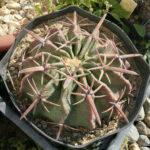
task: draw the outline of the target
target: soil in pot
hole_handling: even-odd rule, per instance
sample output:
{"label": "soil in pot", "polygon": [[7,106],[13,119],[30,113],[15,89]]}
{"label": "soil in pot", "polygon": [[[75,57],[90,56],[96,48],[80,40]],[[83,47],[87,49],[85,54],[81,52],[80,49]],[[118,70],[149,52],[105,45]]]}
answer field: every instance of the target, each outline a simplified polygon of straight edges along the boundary
{"label": "soil in pot", "polygon": [[25,116],[39,128],[51,137],[56,138],[62,142],[77,146],[85,144],[101,136],[111,133],[128,123],[128,117],[134,109],[136,97],[137,96],[141,81],[138,70],[132,57],[139,57],[139,54],[127,55],[124,44],[120,41],[118,37],[105,27],[101,25],[103,21],[99,21],[100,33],[95,23],[79,16],[75,12],[64,16],[53,19],[40,24],[32,31],[25,29],[26,35],[17,46],[11,57],[7,70],[7,75],[10,80],[6,81],[9,85],[10,89],[14,96],[14,100],[23,114],[21,117],[22,120]]}

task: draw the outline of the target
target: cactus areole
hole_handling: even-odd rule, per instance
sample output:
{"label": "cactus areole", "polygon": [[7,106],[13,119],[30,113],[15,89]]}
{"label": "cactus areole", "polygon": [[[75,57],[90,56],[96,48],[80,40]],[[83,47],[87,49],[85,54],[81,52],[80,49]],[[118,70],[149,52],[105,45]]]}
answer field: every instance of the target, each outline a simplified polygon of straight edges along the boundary
{"label": "cactus areole", "polygon": [[[141,56],[139,53],[127,53],[124,45],[117,35],[112,32],[103,25],[103,22],[105,22],[106,14],[96,23],[87,18],[80,16],[76,10],[73,11],[61,16],[43,20],[39,24],[35,19],[35,27],[30,29],[27,25],[20,33],[25,35],[18,43],[15,49],[11,54],[10,60],[7,67],[6,76],[8,77],[7,84],[11,85],[10,91],[13,95],[15,102],[22,113],[20,119],[26,118],[30,120],[38,126],[44,125],[40,122],[46,122],[46,132],[48,130],[53,134],[49,134],[50,138],[61,143],[65,141],[72,145],[83,145],[96,139],[97,137],[106,135],[129,123],[130,108],[134,110],[134,99],[137,95],[141,79],[139,72],[134,61],[135,57],[137,58]],[[77,141],[73,143],[74,133],[80,134],[82,132],[88,136],[87,141],[83,141],[86,139],[82,134],[82,142]],[[99,133],[106,127],[110,127],[111,122],[114,127],[111,131],[107,128],[104,135]],[[68,138],[63,139],[64,135]],[[71,139],[69,140],[69,135]]]}

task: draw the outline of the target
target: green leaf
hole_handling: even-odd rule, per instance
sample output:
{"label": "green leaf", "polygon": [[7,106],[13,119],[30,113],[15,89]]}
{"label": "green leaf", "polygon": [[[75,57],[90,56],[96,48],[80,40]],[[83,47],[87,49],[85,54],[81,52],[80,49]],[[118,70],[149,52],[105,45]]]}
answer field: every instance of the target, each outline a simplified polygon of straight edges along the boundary
{"label": "green leaf", "polygon": [[115,0],[106,0],[112,5],[112,9],[111,13],[116,14],[121,18],[124,18],[130,14],[131,13],[122,8],[120,4]]}
{"label": "green leaf", "polygon": [[55,11],[67,6],[67,4],[63,4],[55,6],[54,11],[55,9]]}
{"label": "green leaf", "polygon": [[91,2],[98,3],[100,2],[97,0],[91,0]]}
{"label": "green leaf", "polygon": [[99,9],[99,10],[94,11],[94,14],[98,16],[102,16],[102,10]]}
{"label": "green leaf", "polygon": [[119,16],[115,13],[110,12],[109,14],[121,24],[124,31],[128,34],[129,33],[129,29],[122,21]]}
{"label": "green leaf", "polygon": [[144,37],[146,33],[146,30],[144,26],[137,24],[132,25],[134,26],[136,30],[139,35],[139,36]]}
{"label": "green leaf", "polygon": [[43,5],[38,4],[34,6],[35,10],[41,15],[43,15],[42,6]]}
{"label": "green leaf", "polygon": [[[146,49],[149,49],[150,49],[150,40],[147,44],[146,42]],[[150,50],[149,50],[149,51],[150,51]]]}
{"label": "green leaf", "polygon": [[150,49],[146,51],[148,52],[146,53],[148,60],[149,65],[150,64]]}
{"label": "green leaf", "polygon": [[118,9],[117,8],[121,7],[119,3],[115,0],[107,0],[112,6],[112,8]]}
{"label": "green leaf", "polygon": [[69,5],[74,5],[74,1],[72,0],[66,0],[66,3]]}
{"label": "green leaf", "polygon": [[122,25],[123,25],[125,24],[121,21],[120,17],[115,13],[111,12],[109,14],[114,18]]}
{"label": "green leaf", "polygon": [[110,12],[113,13],[117,14],[120,18],[124,18],[129,15],[130,12],[129,12],[124,9],[120,7],[121,8],[115,9],[114,9]]}
{"label": "green leaf", "polygon": [[90,0],[81,0],[80,3],[81,3],[87,7],[90,8],[91,7],[91,3]]}

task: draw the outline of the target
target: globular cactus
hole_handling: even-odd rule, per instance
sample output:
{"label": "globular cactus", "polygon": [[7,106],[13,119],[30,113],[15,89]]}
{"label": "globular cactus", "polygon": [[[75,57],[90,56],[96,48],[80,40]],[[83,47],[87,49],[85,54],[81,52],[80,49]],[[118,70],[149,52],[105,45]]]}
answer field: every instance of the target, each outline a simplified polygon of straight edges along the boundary
{"label": "globular cactus", "polygon": [[[26,50],[22,52],[21,59],[14,63],[19,66],[18,77],[20,89],[16,92],[23,95],[24,98],[28,98],[30,102],[29,106],[22,115],[21,120],[32,110],[35,116],[47,118],[59,126],[58,132],[56,134],[56,139],[58,139],[64,126],[68,126],[77,128],[81,126],[90,129],[96,128],[96,122],[101,127],[101,119],[106,118],[110,120],[113,115],[120,115],[128,124],[128,119],[122,108],[125,102],[129,99],[132,94],[132,85],[127,77],[128,76],[134,76],[138,74],[134,71],[129,70],[130,65],[126,58],[137,57],[141,54],[127,54],[119,48],[118,43],[115,43],[115,40],[110,38],[100,31],[103,22],[107,14],[103,16],[97,25],[93,23],[89,23],[87,18],[78,19],[76,11],[71,17],[67,17],[62,21],[58,21],[59,27],[55,26],[55,23],[49,26],[45,25],[45,31],[48,34],[44,37],[28,29],[24,28],[24,30],[27,34],[31,35],[34,40]],[[93,31],[89,31],[88,29],[93,29]]]}

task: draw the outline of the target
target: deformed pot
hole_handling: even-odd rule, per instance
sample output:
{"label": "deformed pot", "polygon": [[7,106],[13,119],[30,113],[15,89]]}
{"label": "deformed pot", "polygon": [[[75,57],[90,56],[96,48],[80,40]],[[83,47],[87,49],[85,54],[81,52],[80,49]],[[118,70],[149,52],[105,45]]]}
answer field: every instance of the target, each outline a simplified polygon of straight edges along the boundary
{"label": "deformed pot", "polygon": [[[49,136],[41,130],[31,122],[25,117],[26,121],[38,132],[45,137],[51,141],[71,148],[83,148],[91,144],[96,141],[101,140],[109,136],[119,132],[126,128],[130,126],[136,118],[139,111],[143,104],[144,100],[146,96],[146,91],[150,77],[150,70],[148,66],[144,60],[140,57],[137,57],[133,58],[133,62],[134,61],[139,74],[140,74],[141,79],[141,83],[138,88],[139,88],[137,95],[134,102],[135,102],[134,107],[127,119],[124,117],[129,123],[123,124],[121,127],[114,131],[106,135],[97,138],[83,145],[75,146],[67,143],[67,144],[63,142],[53,138]],[[10,95],[11,101],[17,110],[22,114],[22,113],[16,102],[14,97],[7,83],[8,79],[6,73],[6,71],[10,61],[10,59],[14,51],[20,42],[26,34],[25,30],[28,32],[44,22],[44,21],[49,20],[53,20],[51,19],[62,17],[60,16],[65,16],[69,13],[73,13],[75,10],[78,15],[82,17],[87,18],[91,21],[98,23],[100,18],[85,11],[78,7],[74,6],[70,6],[64,9],[35,19],[27,25],[25,27],[26,29],[20,31],[13,44],[10,49],[4,57],[0,63],[0,70],[1,76],[4,82],[8,92]],[[113,34],[117,36],[125,48],[125,51],[130,54],[137,54],[138,52],[137,50],[131,41],[128,37],[118,26],[111,22],[105,19],[103,25],[105,28],[110,30]],[[99,117],[96,117],[97,121],[98,120],[97,118]]]}

